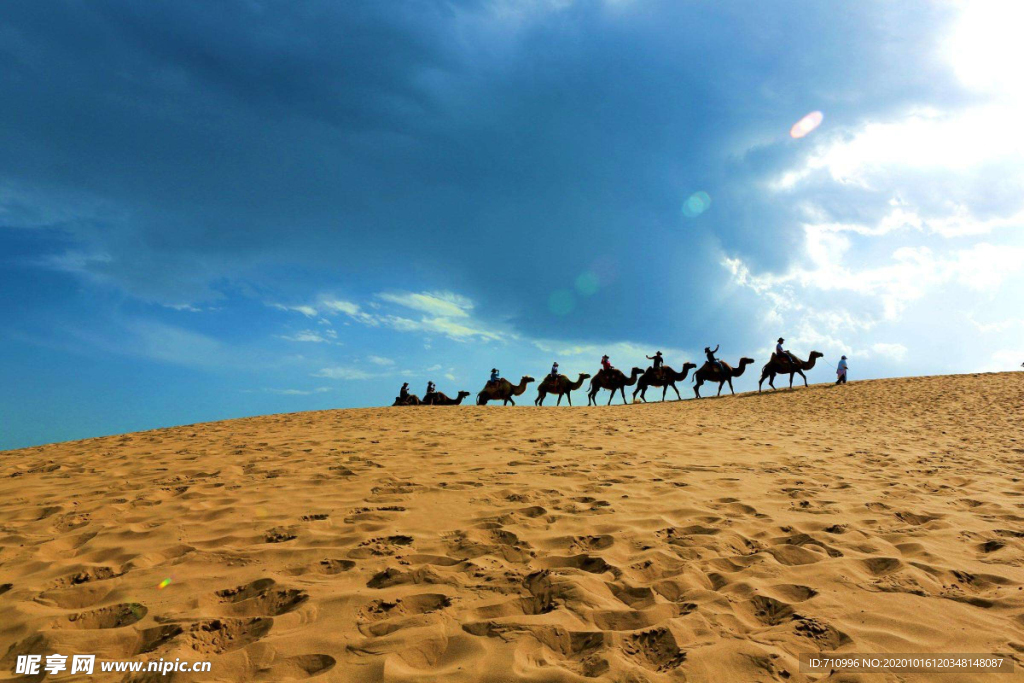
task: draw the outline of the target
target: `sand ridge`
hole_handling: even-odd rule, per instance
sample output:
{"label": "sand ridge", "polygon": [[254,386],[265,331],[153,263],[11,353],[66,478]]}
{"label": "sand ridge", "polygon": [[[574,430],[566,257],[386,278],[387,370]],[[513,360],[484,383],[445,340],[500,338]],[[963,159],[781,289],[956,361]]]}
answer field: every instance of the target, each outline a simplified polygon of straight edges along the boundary
{"label": "sand ridge", "polygon": [[[820,649],[865,652],[1004,652],[1024,663],[1024,428],[1024,377],[1020,373],[884,380],[723,398],[608,408],[462,407],[390,408],[287,414],[203,424],[0,453],[0,681],[9,679],[18,653],[96,653],[107,658],[212,659],[212,675],[163,677],[158,680],[317,681],[802,681],[795,655]],[[862,673],[828,680],[896,680]],[[987,680],[983,675],[959,674],[941,680]]]}

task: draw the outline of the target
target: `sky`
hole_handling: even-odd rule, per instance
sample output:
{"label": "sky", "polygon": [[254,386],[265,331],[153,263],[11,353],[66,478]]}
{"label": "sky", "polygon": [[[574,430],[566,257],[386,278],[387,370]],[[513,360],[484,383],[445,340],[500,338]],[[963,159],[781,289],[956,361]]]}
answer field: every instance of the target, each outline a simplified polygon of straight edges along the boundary
{"label": "sky", "polygon": [[796,354],[824,353],[809,380],[831,381],[840,355],[848,355],[851,379],[1020,369],[1024,356],[1024,80],[1023,4],[1016,2],[859,2],[692,0],[244,1],[6,0],[0,17],[0,449],[247,415],[390,404],[405,380],[420,395],[429,379],[448,394],[480,390],[493,366],[508,378],[541,377],[556,360],[566,374],[595,373],[602,354],[627,371],[658,349],[675,369],[720,343],[720,358],[759,360],[734,386],[749,391],[779,335]]}

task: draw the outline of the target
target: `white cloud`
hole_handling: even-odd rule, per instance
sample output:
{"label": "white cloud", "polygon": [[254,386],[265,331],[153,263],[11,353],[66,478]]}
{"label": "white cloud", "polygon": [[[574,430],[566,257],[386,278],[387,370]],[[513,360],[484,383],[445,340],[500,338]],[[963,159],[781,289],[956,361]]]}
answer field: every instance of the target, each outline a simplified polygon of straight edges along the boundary
{"label": "white cloud", "polygon": [[412,293],[408,292],[388,293],[383,293],[376,295],[382,300],[432,315],[445,318],[460,318],[469,317],[470,311],[475,307],[471,300],[463,296],[447,291],[431,292]]}
{"label": "white cloud", "polygon": [[286,340],[298,342],[325,343],[331,343],[329,339],[315,331],[311,330],[303,330],[293,335],[282,335],[281,338]]}
{"label": "white cloud", "polygon": [[391,359],[384,357],[373,355],[367,357],[367,360],[370,362],[377,365],[386,366],[392,366],[396,363]]}
{"label": "white cloud", "polygon": [[[830,136],[819,136],[817,145],[799,168],[788,170],[768,183],[769,190],[790,191],[822,171],[838,184],[878,190],[890,171],[962,172],[968,169],[1008,161],[1014,166],[1024,159],[1024,136],[1019,134],[1021,110],[996,104],[981,106],[959,112],[941,112],[934,110],[913,110],[894,120],[882,122],[869,122],[852,132],[838,130]],[[1011,181],[1020,182],[1018,173]]]}
{"label": "white cloud", "polygon": [[324,393],[332,391],[334,390],[329,387],[319,387],[310,390],[290,389],[264,388],[264,392],[285,395],[310,395]]}
{"label": "white cloud", "polygon": [[902,361],[906,359],[908,351],[907,347],[899,343],[873,343],[868,349],[868,355],[876,357],[880,357],[887,358],[894,361]]}
{"label": "white cloud", "polygon": [[290,306],[278,303],[269,303],[268,305],[278,310],[299,312],[308,317],[315,317],[318,315],[318,311],[313,307],[306,305]]}
{"label": "white cloud", "polygon": [[346,380],[366,380],[374,378],[376,375],[352,366],[335,366],[331,367],[325,367],[313,374],[313,376],[331,379]]}
{"label": "white cloud", "polygon": [[380,323],[402,332],[422,332],[430,334],[439,334],[456,341],[467,341],[474,339],[485,341],[501,341],[507,339],[510,335],[506,332],[497,330],[487,329],[485,324],[471,319],[465,319],[457,321],[442,317],[430,318],[425,317],[418,320],[414,320],[400,316],[386,315],[379,318]]}

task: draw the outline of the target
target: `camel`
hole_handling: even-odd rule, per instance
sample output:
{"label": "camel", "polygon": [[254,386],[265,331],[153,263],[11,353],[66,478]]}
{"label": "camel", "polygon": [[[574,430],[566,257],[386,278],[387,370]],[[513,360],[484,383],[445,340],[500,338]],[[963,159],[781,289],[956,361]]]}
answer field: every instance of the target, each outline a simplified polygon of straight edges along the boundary
{"label": "camel", "polygon": [[601,389],[607,389],[612,392],[607,404],[610,405],[616,391],[620,392],[624,405],[626,401],[624,387],[634,385],[637,381],[639,375],[643,374],[643,370],[638,367],[633,367],[629,379],[619,368],[608,371],[602,369],[591,381],[588,391],[588,405],[596,405],[596,396]]}
{"label": "camel", "polygon": [[662,401],[664,402],[668,387],[672,387],[677,395],[677,400],[682,399],[674,382],[685,380],[690,370],[697,366],[691,362],[686,362],[683,366],[682,372],[677,372],[668,366],[663,366],[661,374],[657,373],[650,366],[639,379],[633,393],[634,403],[638,392],[642,401],[646,402],[645,393],[648,386],[663,387]]}
{"label": "camel", "polygon": [[798,374],[805,380],[805,387],[809,386],[803,371],[812,369],[815,365],[816,359],[824,356],[819,351],[812,351],[807,362],[795,357],[798,364],[795,364],[787,357],[773,353],[769,362],[763,367],[758,387],[760,392],[764,380],[768,378],[770,387],[775,390],[773,382],[776,375],[789,374],[789,388],[792,389],[794,374]]}
{"label": "camel", "polygon": [[549,375],[538,385],[538,396],[535,401],[535,405],[543,405],[543,401],[547,393],[559,395],[556,405],[560,405],[560,401],[563,395],[565,395],[571,407],[571,392],[580,388],[584,380],[592,376],[586,373],[580,373],[578,380],[574,383],[566,375],[558,375],[556,379]]}
{"label": "camel", "polygon": [[505,405],[511,402],[515,406],[512,396],[518,396],[524,393],[527,387],[528,383],[535,381],[533,377],[525,375],[521,378],[519,385],[513,385],[506,379],[502,378],[493,384],[489,383],[477,394],[477,405],[486,405],[488,401],[495,400],[503,400]]}
{"label": "camel", "polygon": [[401,397],[396,397],[393,406],[404,406],[421,405],[424,403],[415,395],[411,394],[403,400]]}
{"label": "camel", "polygon": [[694,389],[696,397],[701,398],[699,391],[700,386],[706,381],[711,382],[717,381],[719,385],[718,395],[720,396],[723,386],[727,381],[733,394],[735,394],[732,383],[732,378],[742,375],[746,365],[754,363],[754,359],[745,357],[740,359],[739,364],[737,368],[733,368],[723,361],[719,361],[725,369],[724,373],[716,366],[707,360],[704,365],[698,371],[694,373],[693,377],[696,382]]}
{"label": "camel", "polygon": [[431,394],[429,399],[422,401],[424,405],[446,406],[453,405],[461,405],[464,398],[470,396],[470,392],[466,391],[459,391],[456,399],[449,398],[447,395],[442,392],[435,391]]}

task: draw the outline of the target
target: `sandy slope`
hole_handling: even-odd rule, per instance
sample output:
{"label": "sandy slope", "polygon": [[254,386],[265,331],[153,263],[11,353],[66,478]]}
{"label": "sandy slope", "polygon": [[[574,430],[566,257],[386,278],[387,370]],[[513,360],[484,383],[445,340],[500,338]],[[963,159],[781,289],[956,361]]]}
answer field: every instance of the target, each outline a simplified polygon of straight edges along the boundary
{"label": "sandy slope", "polygon": [[[97,653],[110,658],[213,658],[213,674],[201,680],[320,681],[437,680],[800,681],[794,653],[835,648],[863,652],[1007,652],[1024,659],[1024,373],[889,380],[711,400],[608,408],[389,408],[280,415],[184,427],[0,453],[0,679],[10,678],[16,653]],[[959,674],[940,681],[1015,679]],[[828,680],[902,680],[849,675]]]}

